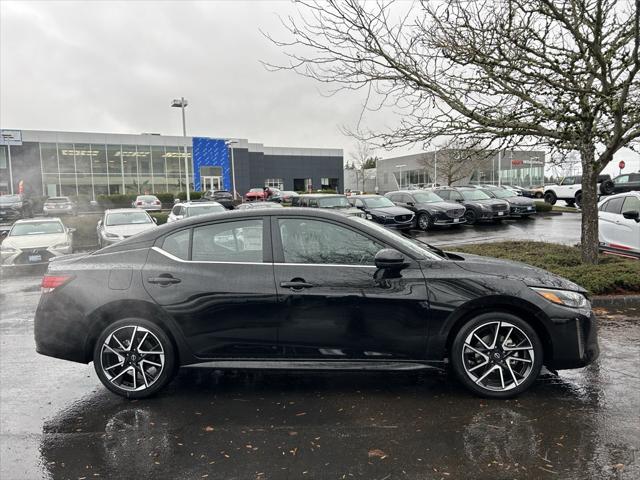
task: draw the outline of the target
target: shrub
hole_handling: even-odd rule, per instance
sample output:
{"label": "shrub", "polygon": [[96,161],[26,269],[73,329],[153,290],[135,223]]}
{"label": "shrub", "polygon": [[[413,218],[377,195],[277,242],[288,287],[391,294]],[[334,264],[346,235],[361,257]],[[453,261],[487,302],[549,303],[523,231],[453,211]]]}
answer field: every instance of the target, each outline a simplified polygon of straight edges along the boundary
{"label": "shrub", "polygon": [[173,205],[174,199],[174,195],[171,193],[157,193],[156,196],[160,201],[163,205],[169,207]]}
{"label": "shrub", "polygon": [[542,201],[535,201],[536,211],[539,212],[548,212],[552,211],[553,207],[552,205]]}
{"label": "shrub", "polygon": [[97,198],[98,203],[104,208],[124,208],[131,207],[132,202],[137,198],[137,194],[123,194],[119,195],[99,195]]}
{"label": "shrub", "polygon": [[160,212],[149,212],[149,213],[153,219],[154,218],[158,221],[156,222],[159,226],[160,225],[167,223],[168,213]]}
{"label": "shrub", "polygon": [[[190,199],[193,200],[197,200],[201,198],[202,198],[203,192],[194,191],[190,191]],[[186,192],[179,192],[176,196],[176,198],[180,199],[181,201],[185,201],[186,199]]]}

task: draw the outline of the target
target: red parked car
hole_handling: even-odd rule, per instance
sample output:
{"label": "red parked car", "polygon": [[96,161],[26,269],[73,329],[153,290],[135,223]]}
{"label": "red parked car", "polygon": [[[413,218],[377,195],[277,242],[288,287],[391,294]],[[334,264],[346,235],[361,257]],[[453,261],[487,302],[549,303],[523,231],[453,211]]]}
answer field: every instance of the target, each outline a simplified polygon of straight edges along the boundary
{"label": "red parked car", "polygon": [[261,188],[251,188],[245,195],[245,199],[246,201],[250,201],[263,200],[265,195],[265,191]]}

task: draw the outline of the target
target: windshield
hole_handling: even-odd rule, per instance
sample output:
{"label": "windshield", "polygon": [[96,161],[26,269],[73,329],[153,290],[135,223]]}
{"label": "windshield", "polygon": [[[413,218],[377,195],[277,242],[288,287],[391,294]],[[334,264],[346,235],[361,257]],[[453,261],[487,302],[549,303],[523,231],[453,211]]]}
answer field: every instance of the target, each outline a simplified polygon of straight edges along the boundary
{"label": "windshield", "polygon": [[392,201],[385,197],[371,197],[362,199],[365,204],[367,208],[378,208],[393,207],[396,205]]}
{"label": "windshield", "polygon": [[435,193],[427,191],[422,192],[412,192],[413,197],[415,198],[416,202],[421,203],[428,203],[441,202],[444,200]]}
{"label": "windshield", "polygon": [[378,224],[359,217],[349,217],[353,220],[376,230],[380,237],[392,243],[399,243],[413,254],[419,258],[433,260],[441,260],[445,257],[443,257],[425,245],[411,238],[406,237],[399,232],[385,228]]}
{"label": "windshield", "polygon": [[48,199],[47,198],[46,203],[68,203],[70,202],[69,198],[65,197],[52,197]]}
{"label": "windshield", "polygon": [[485,200],[491,198],[491,197],[481,190],[461,190],[460,192],[465,200],[471,201],[476,200]]}
{"label": "windshield", "polygon": [[53,234],[64,233],[64,226],[59,222],[53,222],[49,221],[47,222],[40,222],[18,223],[14,225],[9,235],[10,236],[23,236],[30,235]]}
{"label": "windshield", "polygon": [[205,214],[218,212],[225,211],[224,207],[220,205],[203,205],[199,206],[192,206],[187,209],[186,217],[191,217]]}
{"label": "windshield", "polygon": [[497,198],[508,198],[517,196],[518,195],[514,192],[509,190],[503,189],[493,189],[489,191]]}
{"label": "windshield", "polygon": [[138,201],[151,202],[159,200],[155,196],[151,196],[145,195],[147,196],[138,196],[137,199]]}
{"label": "windshield", "polygon": [[226,191],[216,191],[212,194],[216,197],[224,197],[224,198],[232,196],[230,192]]}
{"label": "windshield", "polygon": [[22,201],[21,200],[19,195],[3,195],[5,196],[0,196],[0,203],[4,203],[7,204],[14,203]]}
{"label": "windshield", "polygon": [[253,188],[249,190],[249,192],[256,193],[263,192],[263,189],[259,188]]}
{"label": "windshield", "polygon": [[320,208],[347,208],[351,206],[348,201],[346,197],[342,196],[334,196],[336,197],[318,198],[318,204]]}
{"label": "windshield", "polygon": [[107,215],[106,220],[106,225],[109,226],[123,225],[134,224],[143,224],[152,223],[150,216],[146,213],[142,211],[134,211],[130,212],[125,212],[111,213]]}

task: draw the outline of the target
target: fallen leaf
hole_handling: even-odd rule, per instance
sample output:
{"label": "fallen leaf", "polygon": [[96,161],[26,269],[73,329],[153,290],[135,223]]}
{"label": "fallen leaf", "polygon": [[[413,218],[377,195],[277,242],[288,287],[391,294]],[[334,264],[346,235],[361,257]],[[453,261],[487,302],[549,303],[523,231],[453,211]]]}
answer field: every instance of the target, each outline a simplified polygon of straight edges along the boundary
{"label": "fallen leaf", "polygon": [[207,432],[211,432],[214,431],[214,427],[210,426],[207,426],[203,429]]}
{"label": "fallen leaf", "polygon": [[370,449],[368,453],[368,457],[371,458],[378,458],[383,459],[387,457],[387,454],[383,451],[379,449]]}

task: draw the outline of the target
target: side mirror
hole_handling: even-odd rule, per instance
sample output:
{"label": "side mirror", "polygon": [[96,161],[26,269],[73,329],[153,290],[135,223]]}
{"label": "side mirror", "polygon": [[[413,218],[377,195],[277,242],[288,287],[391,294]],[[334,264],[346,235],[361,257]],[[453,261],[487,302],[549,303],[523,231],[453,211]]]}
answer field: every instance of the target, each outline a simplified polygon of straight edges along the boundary
{"label": "side mirror", "polygon": [[0,238],[6,238],[4,237],[8,236],[9,230],[3,230],[1,231],[0,232]]}
{"label": "side mirror", "polygon": [[175,198],[173,202],[174,205],[180,203],[180,200],[177,198]]}
{"label": "side mirror", "polygon": [[635,220],[636,222],[640,222],[640,212],[638,211],[626,211],[622,213],[622,214],[625,219]]}
{"label": "side mirror", "polygon": [[404,255],[398,251],[394,249],[382,249],[375,254],[374,260],[376,267],[380,269],[400,269],[406,266]]}
{"label": "side mirror", "polygon": [[77,229],[72,227],[70,228],[69,228],[66,230],[70,233],[73,233],[77,231]]}
{"label": "side mirror", "polygon": [[414,206],[414,202],[407,202],[406,205],[409,206]]}
{"label": "side mirror", "polygon": [[102,224],[102,219],[98,220],[97,226],[100,227]]}

